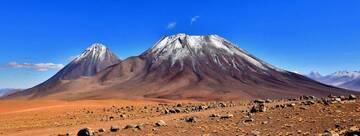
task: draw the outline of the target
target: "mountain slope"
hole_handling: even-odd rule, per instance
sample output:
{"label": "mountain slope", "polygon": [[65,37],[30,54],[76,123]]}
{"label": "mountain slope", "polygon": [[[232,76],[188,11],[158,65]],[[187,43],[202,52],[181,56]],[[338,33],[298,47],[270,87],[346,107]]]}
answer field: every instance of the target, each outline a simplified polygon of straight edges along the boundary
{"label": "mountain slope", "polygon": [[[353,92],[319,83],[304,76],[277,68],[257,58],[223,38],[216,35],[202,36],[193,36],[182,34],[178,34],[163,38],[151,48],[140,55],[126,59],[101,71],[94,76],[61,83],[52,88],[39,91],[32,98],[61,99],[75,100],[80,99],[107,99],[111,98],[132,99],[154,98],[173,99],[219,100],[263,98],[285,98],[303,95],[309,95],[322,96],[331,94],[338,95],[348,94]],[[51,94],[45,92],[56,92]]]}
{"label": "mountain slope", "polygon": [[21,89],[7,88],[2,88],[4,89],[0,89],[0,97],[6,96],[13,93],[18,92],[23,90]]}
{"label": "mountain slope", "polygon": [[339,71],[325,76],[319,75],[321,76],[314,76],[314,73],[312,72],[307,76],[315,80],[323,83],[326,84],[339,87],[345,88],[353,90],[360,90],[360,71]]}
{"label": "mountain slope", "polygon": [[340,85],[340,87],[349,89],[353,90],[360,91],[360,78],[357,78],[357,79],[344,83]]}
{"label": "mountain slope", "polygon": [[52,77],[46,81],[34,87],[24,91],[8,96],[11,97],[20,97],[18,96],[32,97],[36,98],[63,91],[64,90],[58,87],[61,86],[65,83],[74,80],[79,79],[82,77],[88,77],[92,76],[110,66],[120,62],[117,56],[113,53],[107,48],[103,44],[95,43],[86,49],[82,54],[78,56],[62,69]]}
{"label": "mountain slope", "polygon": [[60,71],[60,72],[55,75],[55,79],[68,80],[76,79],[82,76],[92,76],[109,66],[110,66],[119,62],[119,60],[115,54],[114,54],[107,48],[103,45],[98,43],[95,43],[85,50],[81,55],[77,57]]}

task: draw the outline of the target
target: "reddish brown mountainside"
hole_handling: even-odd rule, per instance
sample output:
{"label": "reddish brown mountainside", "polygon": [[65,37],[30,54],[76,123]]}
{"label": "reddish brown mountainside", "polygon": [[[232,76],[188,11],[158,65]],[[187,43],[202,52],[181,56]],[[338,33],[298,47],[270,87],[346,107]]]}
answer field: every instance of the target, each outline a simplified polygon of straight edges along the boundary
{"label": "reddish brown mountainside", "polygon": [[301,75],[283,70],[275,67],[260,60],[221,37],[216,35],[202,36],[191,36],[183,34],[174,35],[162,38],[159,42],[139,56],[129,58],[115,65],[111,66],[91,77],[74,80],[58,81],[57,83],[45,88],[34,88],[12,96],[13,97],[36,98],[59,99],[96,99],[119,98],[125,99],[146,98],[183,99],[212,100],[237,99],[266,98],[284,98],[305,95],[309,95],[322,96],[331,94],[338,95],[350,94],[355,92],[350,91],[333,87],[319,83]]}

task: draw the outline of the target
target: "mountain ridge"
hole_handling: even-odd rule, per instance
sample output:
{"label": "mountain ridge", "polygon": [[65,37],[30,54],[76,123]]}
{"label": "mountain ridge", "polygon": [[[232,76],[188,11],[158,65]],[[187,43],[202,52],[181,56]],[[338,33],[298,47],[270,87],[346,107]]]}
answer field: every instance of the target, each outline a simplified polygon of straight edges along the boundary
{"label": "mountain ridge", "polygon": [[194,36],[183,34],[178,34],[161,38],[155,45],[138,56],[130,57],[106,68],[91,76],[74,80],[62,80],[52,85],[45,88],[41,88],[36,91],[25,91],[29,94],[23,93],[18,94],[28,99],[65,99],[69,100],[88,99],[111,99],[115,98],[126,99],[151,99],[155,98],[166,99],[184,99],[207,100],[223,100],[242,99],[265,98],[282,98],[297,97],[303,95],[309,95],[322,96],[331,94],[338,95],[350,94],[352,92],[316,82],[304,76],[277,68],[257,58],[224,38],[217,35],[198,36]]}
{"label": "mountain ridge", "polygon": [[317,81],[330,85],[348,89],[360,91],[360,71],[348,71],[345,70],[341,71],[337,71],[333,73],[326,75],[324,75],[314,76],[314,73],[311,73],[307,75],[309,77]]}

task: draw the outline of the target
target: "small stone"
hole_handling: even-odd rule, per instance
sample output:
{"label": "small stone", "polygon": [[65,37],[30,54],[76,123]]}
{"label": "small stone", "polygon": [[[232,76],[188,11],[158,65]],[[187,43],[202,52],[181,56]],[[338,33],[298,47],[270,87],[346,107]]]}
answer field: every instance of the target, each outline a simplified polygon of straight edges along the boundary
{"label": "small stone", "polygon": [[190,122],[193,123],[197,122],[197,119],[194,117],[188,117],[184,119],[186,122]]}
{"label": "small stone", "polygon": [[265,103],[265,100],[260,99],[256,99],[255,101],[254,99],[254,103]]}
{"label": "small stone", "polygon": [[117,126],[111,126],[110,131],[112,132],[116,132],[121,129]]}
{"label": "small stone", "polygon": [[146,127],[145,126],[144,124],[138,124],[135,128],[142,130]]}
{"label": "small stone", "polygon": [[99,130],[98,128],[98,132],[102,132],[100,133],[105,132],[105,129],[104,128],[100,128]]}
{"label": "small stone", "polygon": [[260,123],[264,125],[268,124],[268,121],[264,121],[262,122]]}
{"label": "small stone", "polygon": [[339,136],[339,134],[334,131],[328,130],[324,132],[321,136]]}
{"label": "small stone", "polygon": [[254,130],[252,131],[251,131],[249,135],[252,136],[260,136],[260,132],[255,130]]}
{"label": "small stone", "polygon": [[291,103],[286,106],[290,107],[293,107],[297,104],[293,103]]}
{"label": "small stone", "polygon": [[217,105],[220,107],[226,107],[227,105],[225,103],[221,102]]}
{"label": "small stone", "polygon": [[180,104],[177,104],[177,107],[182,107],[182,104],[178,103]]}
{"label": "small stone", "polygon": [[233,117],[235,115],[231,114],[227,114],[223,115],[219,118],[222,119],[228,119]]}
{"label": "small stone", "polygon": [[255,120],[251,118],[248,119],[244,120],[245,123],[252,122]]}
{"label": "small stone", "polygon": [[126,118],[126,115],[122,114],[119,116],[122,118]]}
{"label": "small stone", "polygon": [[168,125],[164,122],[166,121],[160,120],[154,124],[159,127],[161,126],[165,126]]}
{"label": "small stone", "polygon": [[265,102],[267,103],[271,103],[274,102],[270,99],[266,99]]}
{"label": "small stone", "polygon": [[[70,136],[70,134],[68,133],[64,133],[66,134],[58,134],[58,136]],[[2,134],[1,131],[0,134]]]}
{"label": "small stone", "polygon": [[262,104],[257,104],[255,105],[251,108],[250,112],[254,113],[255,112],[265,112],[266,110],[266,109],[265,105],[261,103]]}
{"label": "small stone", "polygon": [[218,114],[214,114],[210,115],[210,117],[220,117],[220,115]]}
{"label": "small stone", "polygon": [[351,94],[349,96],[349,100],[355,100],[357,97],[355,95]]}
{"label": "small stone", "polygon": [[138,126],[135,124],[129,124],[127,125],[126,125],[124,129],[129,129],[136,128]]}
{"label": "small stone", "polygon": [[77,136],[94,136],[94,132],[90,129],[92,128],[84,128],[80,130],[79,131],[77,134]]}
{"label": "small stone", "polygon": [[334,101],[339,102],[341,102],[341,98],[334,98]]}

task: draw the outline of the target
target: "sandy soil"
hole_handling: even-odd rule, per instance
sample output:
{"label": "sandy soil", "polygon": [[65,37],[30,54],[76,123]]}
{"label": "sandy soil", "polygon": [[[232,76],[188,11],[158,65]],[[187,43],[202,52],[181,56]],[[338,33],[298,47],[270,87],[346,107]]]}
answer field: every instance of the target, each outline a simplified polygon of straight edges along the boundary
{"label": "sandy soil", "polygon": [[[35,135],[39,136],[60,135],[76,135],[79,130],[86,127],[92,128],[96,135],[192,135],[196,136],[231,135],[316,135],[322,133],[327,130],[336,132],[343,135],[345,131],[355,126],[360,127],[360,100],[352,101],[345,100],[337,103],[327,105],[323,103],[319,99],[313,100],[315,104],[308,105],[304,104],[304,100],[299,99],[294,101],[284,100],[277,100],[273,102],[265,104],[267,110],[263,112],[250,113],[249,111],[255,103],[249,101],[229,102],[203,102],[152,100],[97,100],[75,101],[0,101],[0,135],[13,136],[11,135],[31,136]],[[117,132],[109,132],[112,125],[120,128]],[[163,120],[166,124],[165,126],[155,126],[159,120]],[[175,109],[180,109],[173,113],[165,113]],[[98,132],[99,128],[103,128],[106,132]],[[209,117],[215,113],[216,117]],[[191,116],[195,120],[188,120]],[[140,128],[131,128],[136,126]]]}

